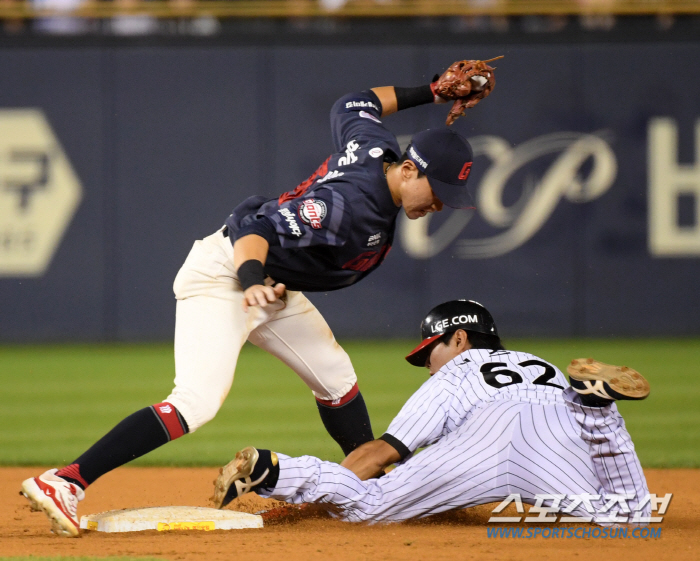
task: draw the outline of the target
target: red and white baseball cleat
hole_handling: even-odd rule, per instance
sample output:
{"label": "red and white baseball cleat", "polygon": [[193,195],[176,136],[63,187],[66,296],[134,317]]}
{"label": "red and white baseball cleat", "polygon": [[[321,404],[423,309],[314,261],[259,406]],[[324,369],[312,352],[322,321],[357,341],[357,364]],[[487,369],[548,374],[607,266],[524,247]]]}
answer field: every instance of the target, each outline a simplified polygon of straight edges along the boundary
{"label": "red and white baseball cleat", "polygon": [[52,469],[39,476],[25,480],[22,484],[22,489],[20,493],[30,501],[32,510],[44,512],[51,521],[52,531],[59,536],[68,537],[79,537],[79,522],[77,516],[77,509],[79,501],[83,500],[85,495],[81,488],[55,475],[57,469]]}

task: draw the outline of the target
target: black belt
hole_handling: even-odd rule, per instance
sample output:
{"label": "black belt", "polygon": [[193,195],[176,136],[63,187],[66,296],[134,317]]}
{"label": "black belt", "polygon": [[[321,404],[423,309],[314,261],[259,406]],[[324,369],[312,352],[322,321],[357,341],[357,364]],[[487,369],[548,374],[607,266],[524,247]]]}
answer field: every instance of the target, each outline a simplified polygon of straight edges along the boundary
{"label": "black belt", "polygon": [[227,226],[225,226],[222,231],[223,236],[226,238],[230,237],[229,236],[229,230]]}

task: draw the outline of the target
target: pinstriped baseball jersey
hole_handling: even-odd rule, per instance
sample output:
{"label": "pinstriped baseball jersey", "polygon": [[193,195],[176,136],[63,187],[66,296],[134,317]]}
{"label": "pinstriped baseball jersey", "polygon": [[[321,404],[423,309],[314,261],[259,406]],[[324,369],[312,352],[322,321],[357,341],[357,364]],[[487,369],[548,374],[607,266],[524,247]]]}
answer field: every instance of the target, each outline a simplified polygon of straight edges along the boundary
{"label": "pinstriped baseball jersey", "polygon": [[503,400],[508,400],[542,405],[551,404],[565,404],[561,393],[569,384],[557,367],[529,353],[510,351],[493,351],[482,349],[473,349],[465,352],[449,362],[427,381],[421,387],[406,403],[387,429],[386,433],[399,440],[411,451],[431,444],[454,431],[471,418],[475,411],[489,404]]}
{"label": "pinstriped baseball jersey", "polygon": [[[334,504],[339,517],[351,521],[398,521],[502,500],[516,493],[524,503],[543,506],[566,515],[603,524],[633,522],[635,516],[649,517],[648,488],[633,443],[614,402],[605,407],[584,406],[559,369],[538,357],[525,352],[470,349],[450,361],[422,385],[406,403],[382,437],[401,454],[409,453],[394,470],[380,478],[363,481],[343,466],[311,457],[291,458],[280,454],[279,475],[275,489],[261,494],[294,503],[315,502]],[[419,454],[409,454],[425,447]]]}
{"label": "pinstriped baseball jersey", "polygon": [[[543,397],[534,397],[532,392],[495,392],[493,399],[463,410],[470,419],[449,432],[449,414],[444,414],[445,428],[434,444],[403,462],[384,477],[362,481],[352,472],[339,465],[309,456],[293,458],[278,453],[281,468],[275,489],[258,491],[261,495],[296,503],[313,502],[334,504],[339,517],[349,521],[398,521],[502,500],[513,494],[520,495],[524,503],[536,504],[539,496],[550,496],[541,505],[571,516],[605,525],[621,522],[632,522],[635,515],[649,517],[648,487],[629,434],[615,404],[604,407],[583,406],[577,393],[569,387],[562,391],[540,390]],[[417,408],[412,397],[414,427],[430,426],[437,432],[441,411],[433,406],[433,418]],[[410,429],[402,431],[407,424],[393,422],[395,434],[401,434],[407,443],[412,434],[411,448],[428,443],[433,436]],[[448,395],[436,391],[432,397],[424,391],[428,383],[415,394],[435,402]],[[514,359],[539,360],[525,353],[512,353]],[[463,397],[471,390],[467,382],[462,389],[454,388]],[[627,497],[626,507],[617,502],[620,495]],[[445,374],[458,366],[447,364]],[[581,499],[586,496],[592,511]],[[431,387],[446,386],[441,381]],[[454,378],[464,379],[458,371]]]}
{"label": "pinstriped baseball jersey", "polygon": [[[538,496],[549,495],[542,505],[564,514],[605,525],[620,522],[631,522],[638,505],[641,517],[650,516],[649,504],[643,501],[649,492],[645,478],[624,423],[614,404],[603,408],[581,406],[575,391],[568,387],[563,394],[563,403],[537,404],[517,399],[517,395],[487,403],[475,410],[470,420],[418,454],[409,458],[384,477],[362,481],[352,472],[339,465],[309,456],[291,458],[278,453],[280,469],[278,481],[274,489],[258,491],[261,495],[296,503],[313,502],[334,504],[339,517],[349,521],[398,521],[481,504],[500,501],[513,494],[520,495],[524,503],[535,504]],[[619,495],[627,495],[629,511],[616,501]],[[592,510],[577,497],[586,497]]]}

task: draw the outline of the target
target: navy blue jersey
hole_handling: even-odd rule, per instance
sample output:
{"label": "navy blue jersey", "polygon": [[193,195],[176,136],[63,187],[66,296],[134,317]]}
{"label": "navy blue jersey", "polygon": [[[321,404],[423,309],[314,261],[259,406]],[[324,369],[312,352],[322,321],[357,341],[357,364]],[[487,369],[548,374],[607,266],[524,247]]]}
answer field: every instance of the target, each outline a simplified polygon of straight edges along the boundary
{"label": "navy blue jersey", "polygon": [[284,282],[290,290],[330,291],[355,284],[380,265],[391,247],[399,208],[393,202],[383,169],[383,161],[394,161],[400,158],[400,149],[395,136],[384,127],[379,119],[382,111],[380,101],[372,91],[345,95],[335,103],[331,111],[331,129],[336,151],[310,177],[295,188],[276,199],[255,196],[247,199],[235,209],[226,221],[232,243],[237,239],[249,234],[257,234],[265,238],[270,246],[264,272],[278,282]]}

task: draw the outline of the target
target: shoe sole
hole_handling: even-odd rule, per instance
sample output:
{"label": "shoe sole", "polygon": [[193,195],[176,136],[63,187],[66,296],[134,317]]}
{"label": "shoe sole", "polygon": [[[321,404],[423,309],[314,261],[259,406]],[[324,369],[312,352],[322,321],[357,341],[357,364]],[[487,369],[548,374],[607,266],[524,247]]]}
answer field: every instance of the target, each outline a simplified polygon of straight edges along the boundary
{"label": "shoe sole", "polygon": [[53,500],[46,496],[35,482],[34,477],[23,481],[20,493],[28,499],[32,510],[44,512],[51,521],[51,528],[53,533],[59,536],[66,537],[79,537],[79,530],[75,525],[70,518],[65,515],[56,505]]}
{"label": "shoe sole", "polygon": [[250,477],[259,456],[258,450],[253,447],[246,447],[236,453],[235,458],[225,466],[219,470],[219,474],[217,478],[214,482],[215,488],[213,497],[211,499],[217,509],[221,508],[231,485],[237,480],[241,478]]}
{"label": "shoe sole", "polygon": [[577,381],[601,381],[613,391],[624,399],[637,400],[645,399],[650,394],[650,386],[647,380],[637,371],[625,366],[609,365],[590,358],[585,359],[574,359],[567,368],[568,374]]}

